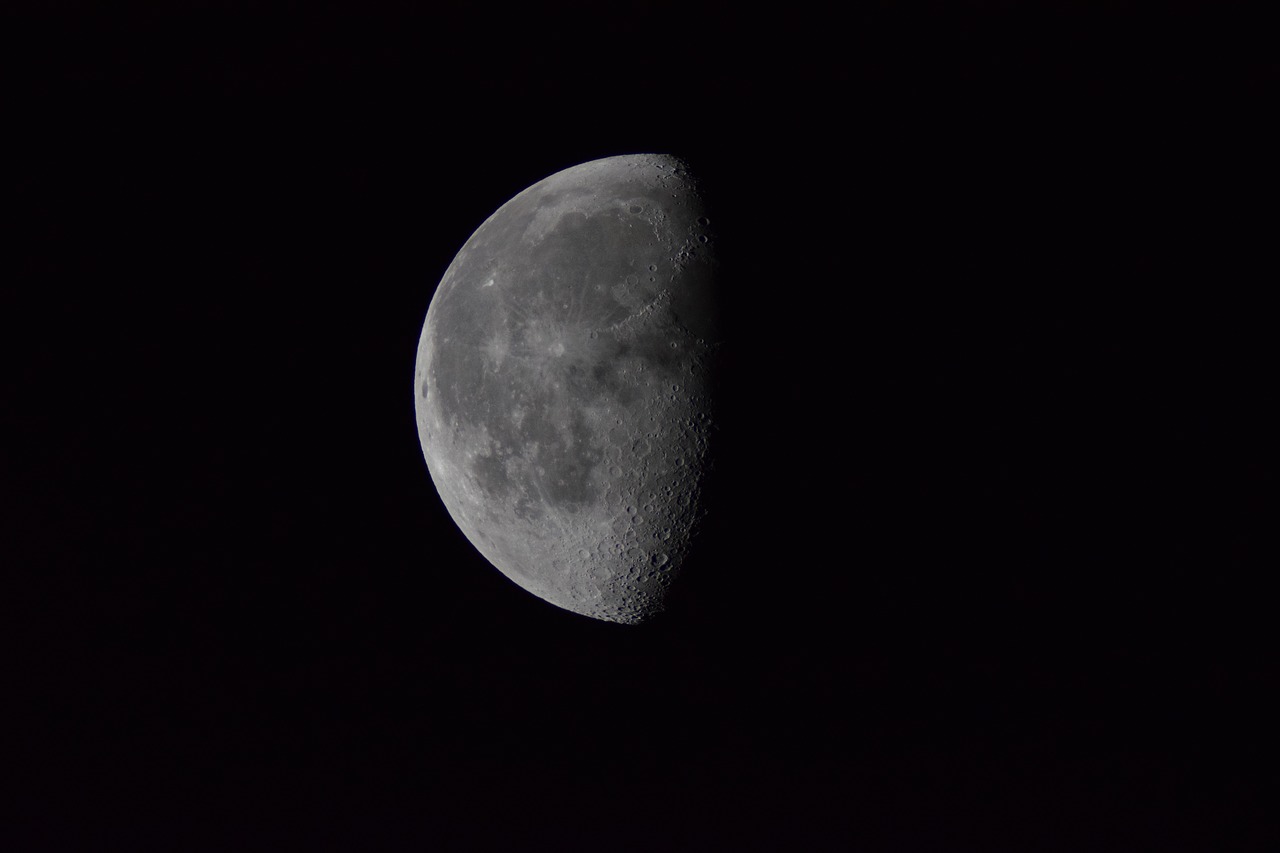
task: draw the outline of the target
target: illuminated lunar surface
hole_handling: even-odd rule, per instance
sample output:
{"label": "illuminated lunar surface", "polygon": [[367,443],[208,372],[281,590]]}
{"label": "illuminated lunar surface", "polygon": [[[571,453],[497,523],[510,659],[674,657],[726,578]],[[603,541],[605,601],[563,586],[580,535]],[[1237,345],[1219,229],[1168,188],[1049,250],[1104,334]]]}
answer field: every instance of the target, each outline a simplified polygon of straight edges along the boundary
{"label": "illuminated lunar surface", "polygon": [[451,516],[476,549],[517,585],[552,604],[599,620],[638,623],[662,610],[664,599],[683,567],[705,511],[704,486],[710,467],[715,426],[712,379],[718,338],[715,238],[697,183],[685,163],[667,155],[637,154],[591,161],[554,174],[513,197],[484,222],[459,251],[434,293],[420,338],[415,374],[416,423],[430,474]]}

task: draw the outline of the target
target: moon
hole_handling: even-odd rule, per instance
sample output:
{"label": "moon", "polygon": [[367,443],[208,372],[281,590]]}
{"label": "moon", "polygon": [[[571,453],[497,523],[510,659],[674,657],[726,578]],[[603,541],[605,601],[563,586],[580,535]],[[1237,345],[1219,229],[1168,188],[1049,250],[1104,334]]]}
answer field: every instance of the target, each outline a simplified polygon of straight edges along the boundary
{"label": "moon", "polygon": [[550,175],[507,201],[472,234],[448,267],[431,300],[420,338],[414,375],[417,431],[432,480],[454,522],[485,559],[523,589],[558,607],[599,620],[631,624],[660,613],[708,510],[706,496],[717,428],[715,380],[721,337],[717,242],[700,183],[686,162],[668,154],[635,154],[590,161]]}

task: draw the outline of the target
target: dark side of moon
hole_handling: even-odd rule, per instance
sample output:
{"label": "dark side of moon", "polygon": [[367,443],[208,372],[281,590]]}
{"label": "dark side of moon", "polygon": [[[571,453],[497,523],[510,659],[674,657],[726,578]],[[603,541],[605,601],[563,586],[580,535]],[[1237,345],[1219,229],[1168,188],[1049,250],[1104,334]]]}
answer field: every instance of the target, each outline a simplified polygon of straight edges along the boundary
{"label": "dark side of moon", "polygon": [[555,605],[593,618],[620,623],[637,623],[661,611],[706,511],[705,484],[711,467],[715,429],[715,362],[719,346],[716,241],[698,185],[687,164],[671,156],[644,154],[613,157],[581,164],[543,179],[505,203],[470,237],[446,271],[432,299],[420,339],[415,374],[417,426],[428,468],[448,512],[476,549],[517,585]]}

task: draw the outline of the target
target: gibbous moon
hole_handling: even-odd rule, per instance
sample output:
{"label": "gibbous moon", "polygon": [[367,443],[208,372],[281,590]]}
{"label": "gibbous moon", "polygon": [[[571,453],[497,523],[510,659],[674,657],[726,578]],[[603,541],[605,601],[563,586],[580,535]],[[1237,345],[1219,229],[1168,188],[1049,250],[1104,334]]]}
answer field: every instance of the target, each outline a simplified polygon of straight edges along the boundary
{"label": "gibbous moon", "polygon": [[447,269],[430,303],[417,352],[415,387],[417,429],[431,477],[453,520],[476,548],[514,583],[551,604],[598,620],[635,624],[657,613],[685,561],[705,510],[704,488],[715,430],[713,372],[719,341],[716,240],[696,179],[684,162],[668,155],[637,154],[590,161],[549,176],[507,201],[472,234]]}

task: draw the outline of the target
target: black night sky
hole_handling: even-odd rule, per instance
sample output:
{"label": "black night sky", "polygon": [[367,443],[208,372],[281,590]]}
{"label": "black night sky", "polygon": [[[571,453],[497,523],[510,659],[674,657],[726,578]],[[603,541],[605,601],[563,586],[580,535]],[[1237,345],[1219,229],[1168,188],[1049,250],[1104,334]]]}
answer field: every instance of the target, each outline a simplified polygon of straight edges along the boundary
{"label": "black night sky", "polygon": [[[5,850],[1197,851],[1269,848],[1274,620],[1265,580],[1275,569],[1274,316],[1262,308],[1276,277],[1274,147],[1263,136],[1277,70],[1261,27],[1239,4],[1165,4],[1157,15],[1135,4],[879,3],[848,10],[721,3],[565,3],[458,11],[468,3],[184,3],[13,5],[3,14],[9,100],[5,196],[16,208],[0,286],[0,430],[0,718]],[[644,151],[680,153],[704,175],[724,240],[730,363],[714,511],[694,564],[664,617],[639,628],[599,623],[552,608],[518,589],[475,553],[440,504],[418,446],[411,385],[418,334],[435,285],[464,240],[500,204],[540,178],[588,159]]]}

